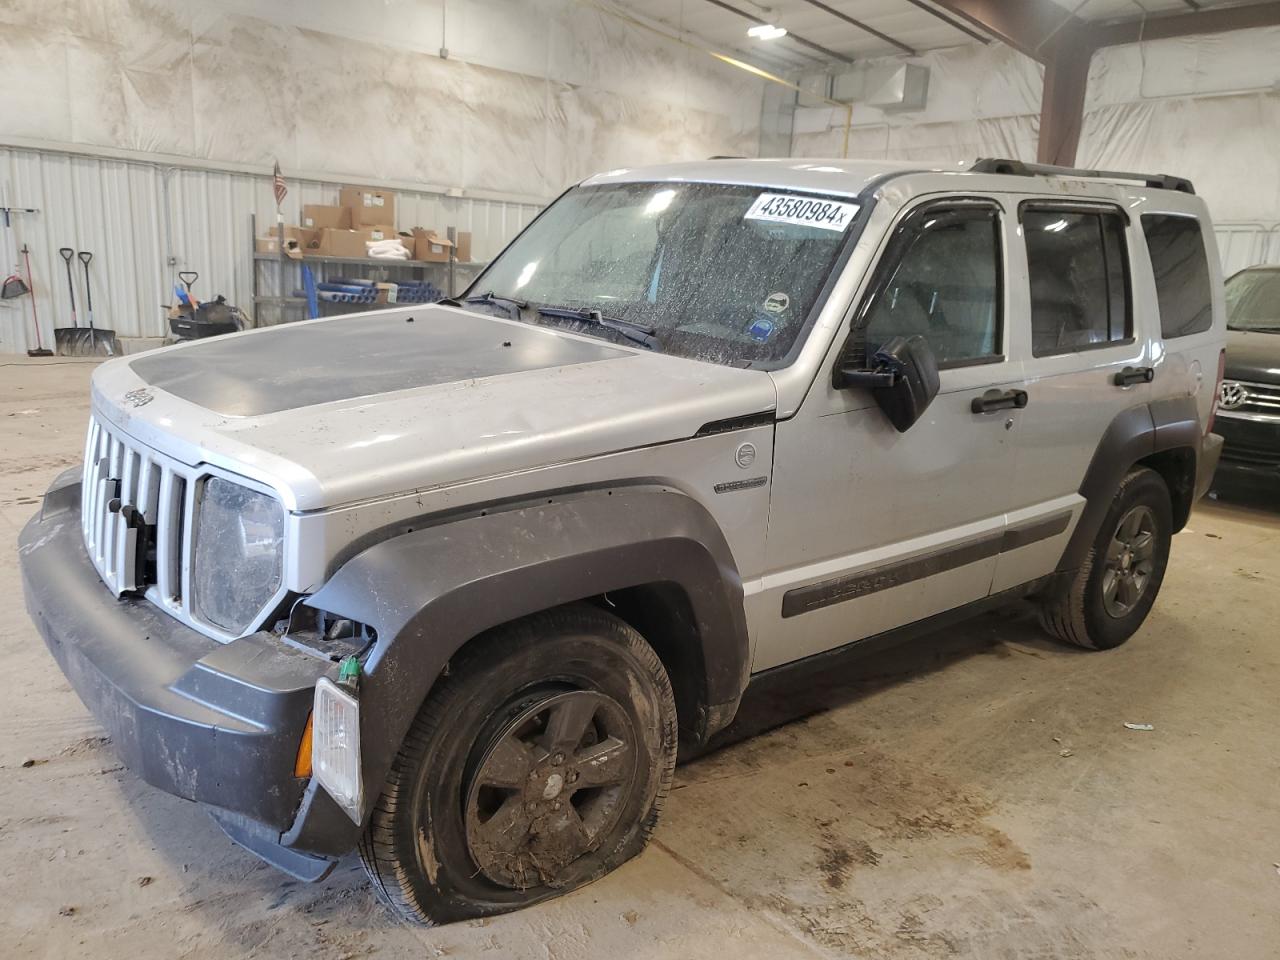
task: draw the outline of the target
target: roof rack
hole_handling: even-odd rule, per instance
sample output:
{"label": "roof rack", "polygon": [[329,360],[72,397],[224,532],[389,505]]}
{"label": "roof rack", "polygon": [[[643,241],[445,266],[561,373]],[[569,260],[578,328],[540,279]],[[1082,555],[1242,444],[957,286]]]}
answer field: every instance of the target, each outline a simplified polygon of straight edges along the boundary
{"label": "roof rack", "polygon": [[1195,191],[1190,180],[1165,174],[1151,174],[1085,169],[1045,164],[1029,163],[1012,159],[985,158],[977,160],[970,168],[970,172],[1028,176],[1067,177],[1140,182],[1150,188],[1173,190],[1193,195]]}

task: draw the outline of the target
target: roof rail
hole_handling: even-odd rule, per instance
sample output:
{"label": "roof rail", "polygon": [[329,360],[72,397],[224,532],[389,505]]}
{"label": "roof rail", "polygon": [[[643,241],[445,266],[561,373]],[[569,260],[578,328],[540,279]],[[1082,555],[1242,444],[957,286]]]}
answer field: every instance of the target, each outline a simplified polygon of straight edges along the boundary
{"label": "roof rail", "polygon": [[970,169],[972,173],[990,173],[1023,176],[1069,177],[1139,182],[1151,188],[1173,190],[1193,195],[1195,191],[1190,180],[1165,174],[1149,174],[1087,169],[1025,162],[1012,159],[984,158],[977,160]]}

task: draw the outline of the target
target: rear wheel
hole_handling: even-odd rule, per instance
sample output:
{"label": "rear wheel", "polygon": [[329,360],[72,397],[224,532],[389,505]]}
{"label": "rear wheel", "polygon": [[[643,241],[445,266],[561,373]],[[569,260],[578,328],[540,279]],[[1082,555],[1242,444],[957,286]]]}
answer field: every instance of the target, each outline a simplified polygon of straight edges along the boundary
{"label": "rear wheel", "polygon": [[1172,532],[1172,512],[1169,492],[1159,473],[1142,467],[1128,473],[1115,496],[1088,556],[1071,581],[1041,602],[1041,622],[1047,631],[1062,641],[1090,649],[1111,649],[1126,641],[1141,626],[1154,603],[1166,571]]}
{"label": "rear wheel", "polygon": [[504,912],[544,900],[601,876],[644,848],[671,782],[677,742],[676,714],[670,683],[658,657],[639,634],[619,619],[593,607],[581,606],[543,613],[504,627],[468,646],[422,707],[400,751],[360,847],[365,867],[382,898],[401,916],[418,922],[441,923]]}

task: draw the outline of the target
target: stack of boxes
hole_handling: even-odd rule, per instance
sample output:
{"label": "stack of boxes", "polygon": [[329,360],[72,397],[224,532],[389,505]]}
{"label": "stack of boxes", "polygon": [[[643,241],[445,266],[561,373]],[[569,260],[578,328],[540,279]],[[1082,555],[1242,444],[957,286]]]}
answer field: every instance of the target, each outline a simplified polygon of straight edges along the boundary
{"label": "stack of boxes", "polygon": [[[304,205],[301,225],[285,227],[286,252],[293,257],[308,255],[363,259],[367,254],[366,243],[396,238],[407,248],[410,260],[447,263],[454,245],[440,233],[419,227],[399,234],[395,227],[395,198],[393,193],[345,185],[340,190],[338,206],[310,204]],[[471,258],[471,234],[459,231],[456,243],[455,260],[468,263]],[[257,251],[261,253],[278,253],[278,239],[273,228],[272,235],[257,240]]]}

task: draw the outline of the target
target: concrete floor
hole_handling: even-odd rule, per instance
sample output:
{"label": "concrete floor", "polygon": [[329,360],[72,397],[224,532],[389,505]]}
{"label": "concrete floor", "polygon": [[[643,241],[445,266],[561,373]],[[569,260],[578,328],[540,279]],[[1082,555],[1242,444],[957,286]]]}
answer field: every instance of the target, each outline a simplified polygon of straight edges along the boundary
{"label": "concrete floor", "polygon": [[[1226,958],[1280,957],[1280,644],[1280,513],[1207,501],[1178,538],[1160,601],[1142,632],[1120,651],[1092,655],[1048,643],[1023,610],[990,615],[947,634],[819,678],[801,678],[752,695],[724,748],[682,768],[655,841],[645,854],[609,877],[560,901],[503,918],[426,931],[399,925],[375,902],[354,859],[316,887],[290,881],[231,844],[199,809],[141,784],[124,769],[45,651],[23,610],[13,543],[50,477],[80,457],[90,363],[0,362],[0,601],[9,615],[0,627],[0,659],[10,684],[0,715],[0,954],[13,958],[452,957],[539,958],[724,957]],[[1125,729],[1125,721],[1154,724],[1151,733]]]}

